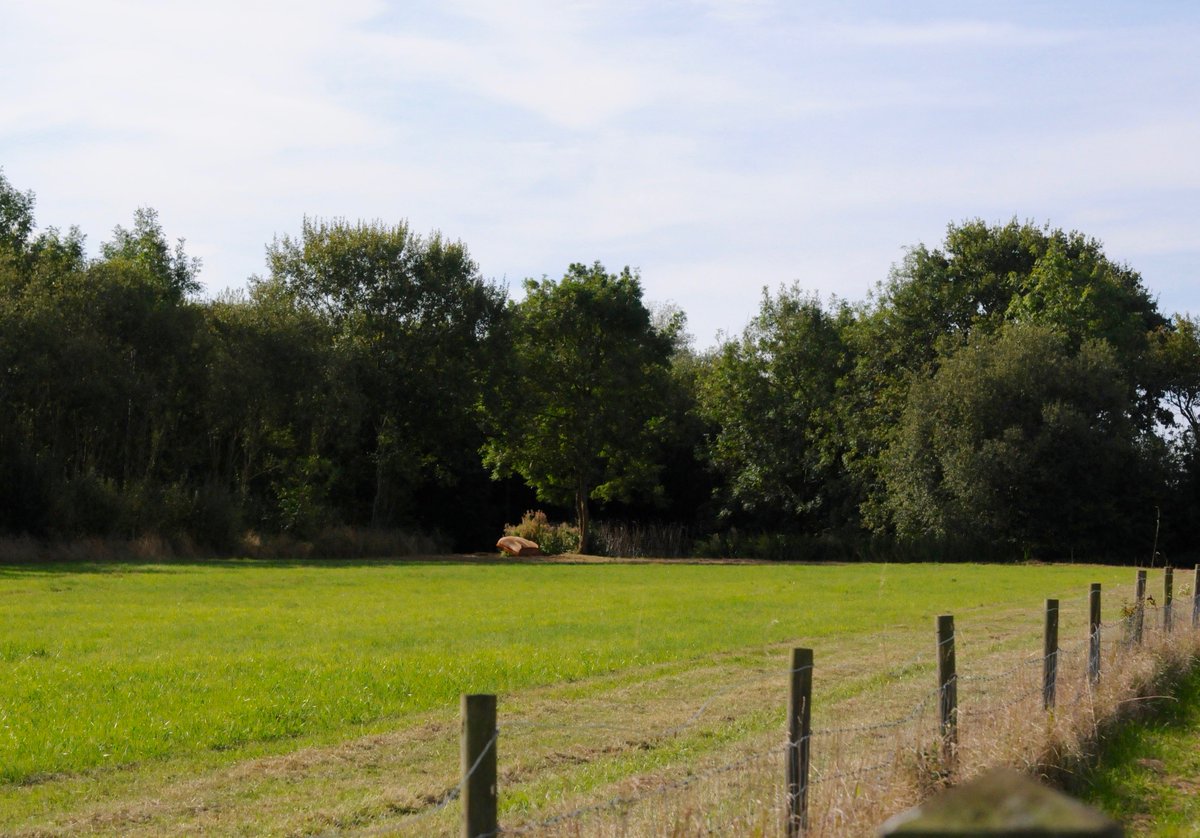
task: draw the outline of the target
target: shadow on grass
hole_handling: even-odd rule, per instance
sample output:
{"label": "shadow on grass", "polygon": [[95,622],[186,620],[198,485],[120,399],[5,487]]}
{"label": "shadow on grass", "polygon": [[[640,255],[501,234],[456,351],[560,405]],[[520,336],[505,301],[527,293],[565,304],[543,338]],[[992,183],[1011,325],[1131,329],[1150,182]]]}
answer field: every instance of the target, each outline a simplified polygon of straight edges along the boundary
{"label": "shadow on grass", "polygon": [[[625,563],[642,564],[657,563],[650,560],[623,561],[562,557],[517,558],[496,554],[447,554],[449,555],[381,558],[279,558],[221,557],[207,558],[185,557],[144,558],[136,557],[118,557],[94,560],[71,560],[0,561],[0,578],[21,576],[150,573],[167,574],[202,569],[244,570],[269,568],[292,569],[331,569],[416,566],[446,566],[469,565],[516,567],[537,567],[594,565],[600,563]],[[726,562],[698,560],[672,560],[678,564],[721,564]],[[736,562],[760,564],[779,564],[774,562]]]}
{"label": "shadow on grass", "polygon": [[500,553],[470,553],[410,555],[373,557],[349,556],[243,557],[180,555],[144,556],[116,551],[102,556],[59,557],[13,558],[0,548],[0,578],[20,576],[144,573],[176,573],[190,570],[218,568],[232,570],[279,568],[331,569],[415,566],[458,566],[469,565],[531,568],[565,566],[628,565],[809,565],[834,566],[848,563],[835,561],[810,561],[739,558],[684,557],[668,558],[640,557],[633,558],[570,554],[544,556],[514,557]]}

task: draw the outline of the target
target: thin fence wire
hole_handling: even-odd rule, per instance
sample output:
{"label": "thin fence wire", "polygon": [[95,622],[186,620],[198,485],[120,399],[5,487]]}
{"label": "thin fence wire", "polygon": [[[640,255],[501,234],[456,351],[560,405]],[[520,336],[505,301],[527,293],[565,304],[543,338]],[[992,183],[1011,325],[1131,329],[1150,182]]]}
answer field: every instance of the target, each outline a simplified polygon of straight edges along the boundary
{"label": "thin fence wire", "polygon": [[980,675],[974,674],[967,674],[959,675],[959,680],[966,683],[984,683],[1002,680],[1009,678],[1013,675],[1023,672],[1030,667],[1041,665],[1044,658],[1039,654],[1034,656],[1028,656],[1019,663],[1006,670],[997,673]]}
{"label": "thin fence wire", "polygon": [[1042,684],[1029,689],[999,704],[988,703],[974,710],[969,703],[964,707],[960,700],[958,715],[960,720],[987,716],[1026,702],[1034,697],[1042,694]]}
{"label": "thin fence wire", "polygon": [[[504,830],[514,834],[542,830],[558,824],[614,809],[628,809],[652,796],[692,786],[713,777],[729,773],[754,762],[759,762],[776,753],[786,751],[786,745],[782,750],[777,747],[678,780],[660,783],[648,790],[634,795],[617,795],[538,822]],[[847,734],[861,734],[900,729],[919,718],[938,694],[939,689],[928,692],[904,717],[885,723],[838,727],[814,730],[810,737],[834,737]],[[814,786],[837,779],[853,777],[890,770],[895,764],[895,756],[874,765],[831,771],[815,766],[809,785]],[[806,671],[808,666],[786,671],[788,673]],[[711,697],[701,709],[711,704]],[[700,715],[700,709],[692,717]],[[730,691],[722,690],[722,695]]]}
{"label": "thin fence wire", "polygon": [[[448,789],[437,802],[429,806],[409,815],[405,822],[405,826],[410,825],[415,821],[423,820],[441,811],[460,798],[463,790],[482,764],[487,754],[495,748],[500,734],[500,729],[498,725],[491,737],[481,750],[475,761],[461,777],[458,783]],[[358,833],[363,836],[370,836],[394,834],[395,827],[380,827]]]}
{"label": "thin fence wire", "polygon": [[[684,721],[660,730],[592,722],[586,723],[572,723],[568,726],[562,722],[536,722],[528,720],[517,720],[506,724],[506,729],[528,732],[572,730],[602,730],[628,734],[645,739],[665,739],[686,731],[698,725],[700,721],[719,700],[741,691],[779,681],[789,670],[778,672],[764,673],[760,677],[727,684],[708,695]],[[593,712],[604,709],[613,709],[627,714],[630,708],[628,702],[598,702],[590,699],[579,703]]]}
{"label": "thin fence wire", "polygon": [[891,771],[895,769],[896,759],[894,758],[871,765],[825,774],[818,772],[814,778],[810,781],[810,785],[814,787],[822,784],[826,784],[845,779],[855,778],[872,774],[881,774],[885,771]]}
{"label": "thin fence wire", "polygon": [[[739,680],[725,685],[706,696],[682,722],[658,730],[597,722],[542,722],[517,719],[506,723],[505,728],[511,733],[517,731],[529,733],[541,731],[594,730],[619,733],[637,737],[642,740],[669,738],[692,729],[723,699],[771,683],[781,684],[784,676],[813,670],[812,665],[798,668],[787,668],[773,672],[762,673],[756,678]],[[922,655],[917,655],[903,662],[888,666],[883,674],[905,672],[913,667],[932,662]],[[589,699],[579,703],[593,711],[607,707],[625,712],[630,708],[627,702],[599,702]]]}
{"label": "thin fence wire", "polygon": [[930,703],[940,695],[941,689],[933,689],[922,699],[903,717],[892,721],[814,730],[811,735],[815,737],[828,737],[853,733],[864,733],[889,730],[904,726],[914,721],[923,713]]}
{"label": "thin fence wire", "polygon": [[508,834],[524,834],[546,829],[563,823],[614,809],[628,809],[650,798],[689,787],[706,780],[738,770],[755,763],[762,762],[771,757],[786,754],[787,746],[777,746],[765,751],[751,754],[739,759],[699,773],[692,773],[679,780],[661,783],[649,789],[632,794],[619,795],[535,822],[501,830]]}

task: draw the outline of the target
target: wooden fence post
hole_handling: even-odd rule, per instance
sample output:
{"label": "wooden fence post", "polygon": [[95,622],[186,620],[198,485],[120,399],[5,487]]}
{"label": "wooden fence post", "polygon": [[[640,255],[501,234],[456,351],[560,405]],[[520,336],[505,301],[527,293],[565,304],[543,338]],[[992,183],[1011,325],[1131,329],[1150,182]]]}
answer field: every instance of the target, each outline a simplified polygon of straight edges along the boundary
{"label": "wooden fence post", "polygon": [[788,806],[786,832],[788,838],[797,838],[807,827],[807,803],[810,760],[813,650],[793,648],[791,660],[788,718],[787,785],[787,800]]}
{"label": "wooden fence post", "polygon": [[461,765],[462,777],[461,794],[463,810],[463,838],[494,835],[498,829],[497,807],[496,696],[489,694],[463,694],[461,701],[462,726],[461,747]]}
{"label": "wooden fence post", "polygon": [[1055,599],[1046,599],[1045,604],[1043,677],[1043,702],[1044,710],[1050,710],[1055,706],[1058,651],[1059,600]]}
{"label": "wooden fence post", "polygon": [[939,697],[939,714],[943,768],[949,773],[953,773],[955,766],[957,746],[957,692],[954,619],[952,615],[942,615],[937,618],[937,650]]}
{"label": "wooden fence post", "polygon": [[1142,644],[1145,609],[1145,598],[1147,574],[1146,570],[1138,570],[1136,578],[1134,615],[1133,613],[1133,643]]}
{"label": "wooden fence post", "polygon": [[1101,645],[1100,627],[1101,621],[1101,583],[1092,583],[1090,587],[1089,604],[1089,644],[1088,673],[1089,681],[1093,686],[1099,681],[1100,673]]}
{"label": "wooden fence post", "polygon": [[1165,633],[1170,633],[1172,629],[1173,581],[1173,568],[1167,565],[1164,569],[1164,587],[1163,618],[1163,629]]}

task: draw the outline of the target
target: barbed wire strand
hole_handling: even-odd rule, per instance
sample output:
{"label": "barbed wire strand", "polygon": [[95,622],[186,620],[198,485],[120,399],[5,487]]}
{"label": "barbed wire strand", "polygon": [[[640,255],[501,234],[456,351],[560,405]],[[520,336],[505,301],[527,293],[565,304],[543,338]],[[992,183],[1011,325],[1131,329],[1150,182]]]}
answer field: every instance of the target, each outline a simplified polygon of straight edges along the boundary
{"label": "barbed wire strand", "polygon": [[[423,819],[442,810],[461,797],[462,792],[468,781],[478,769],[486,756],[496,745],[500,732],[498,725],[492,736],[481,750],[475,761],[463,775],[458,783],[447,790],[436,804],[422,809],[417,812],[409,813],[404,822],[406,824]],[[370,836],[391,834],[395,833],[396,826],[389,826],[358,833],[359,835]],[[333,832],[325,835],[334,835],[339,833]]]}
{"label": "barbed wire strand", "polygon": [[[698,721],[717,700],[732,693],[775,680],[783,676],[814,670],[813,664],[797,668],[788,668],[782,672],[760,673],[759,677],[731,683],[708,696],[687,719],[680,723],[658,731],[649,731],[639,728],[595,722],[582,724],[557,722],[536,722],[518,719],[507,722],[505,728],[510,734],[515,730],[525,731],[572,730],[604,730],[626,734],[644,740],[648,738],[668,738],[695,726]],[[891,667],[882,674],[886,676],[890,672],[901,671],[915,665],[927,662],[919,655],[909,660]],[[612,703],[613,708],[628,712],[629,706]]]}
{"label": "barbed wire strand", "polygon": [[[1039,685],[1022,693],[1007,701],[997,705],[988,704],[978,709],[972,709],[971,702],[960,702],[958,713],[958,718],[973,718],[1010,708],[1042,693],[1043,687]],[[967,704],[966,709],[961,705]]]}
{"label": "barbed wire strand", "polygon": [[814,730],[812,736],[828,737],[848,733],[860,733],[891,729],[905,725],[919,718],[929,703],[941,693],[940,688],[935,688],[918,701],[906,716],[892,721]]}
{"label": "barbed wire strand", "polygon": [[1041,664],[1045,658],[1042,654],[1034,654],[1021,659],[1019,663],[1007,670],[998,673],[981,675],[967,674],[959,676],[962,681],[966,683],[987,682],[1003,679],[1022,671],[1033,665]]}
{"label": "barbed wire strand", "polygon": [[523,834],[551,827],[572,820],[576,820],[586,816],[608,810],[620,808],[627,809],[651,797],[670,791],[686,788],[704,780],[730,772],[754,763],[762,761],[776,754],[785,754],[789,745],[775,745],[767,750],[751,754],[743,758],[700,773],[692,774],[680,780],[662,783],[646,791],[633,794],[617,795],[601,801],[583,806],[571,811],[550,817],[532,824],[526,824],[510,829],[502,829],[481,838],[486,838],[498,834]]}
{"label": "barbed wire strand", "polygon": [[886,770],[894,769],[898,760],[894,754],[893,757],[883,762],[868,766],[840,771],[832,774],[825,774],[815,771],[816,777],[810,781],[809,786],[811,788],[821,784],[826,784],[837,780],[863,776],[869,774],[879,774]]}

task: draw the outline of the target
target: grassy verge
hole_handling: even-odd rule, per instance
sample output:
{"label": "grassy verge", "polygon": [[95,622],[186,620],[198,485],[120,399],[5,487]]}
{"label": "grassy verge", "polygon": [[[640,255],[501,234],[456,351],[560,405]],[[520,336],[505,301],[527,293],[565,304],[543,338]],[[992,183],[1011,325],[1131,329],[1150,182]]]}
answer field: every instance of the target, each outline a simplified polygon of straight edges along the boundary
{"label": "grassy verge", "polygon": [[1082,797],[1127,825],[1127,834],[1139,836],[1192,836],[1200,834],[1200,661],[1196,666],[1176,684],[1170,695],[1153,701],[1149,709],[1135,720],[1120,726],[1105,739],[1095,770],[1088,776]]}

